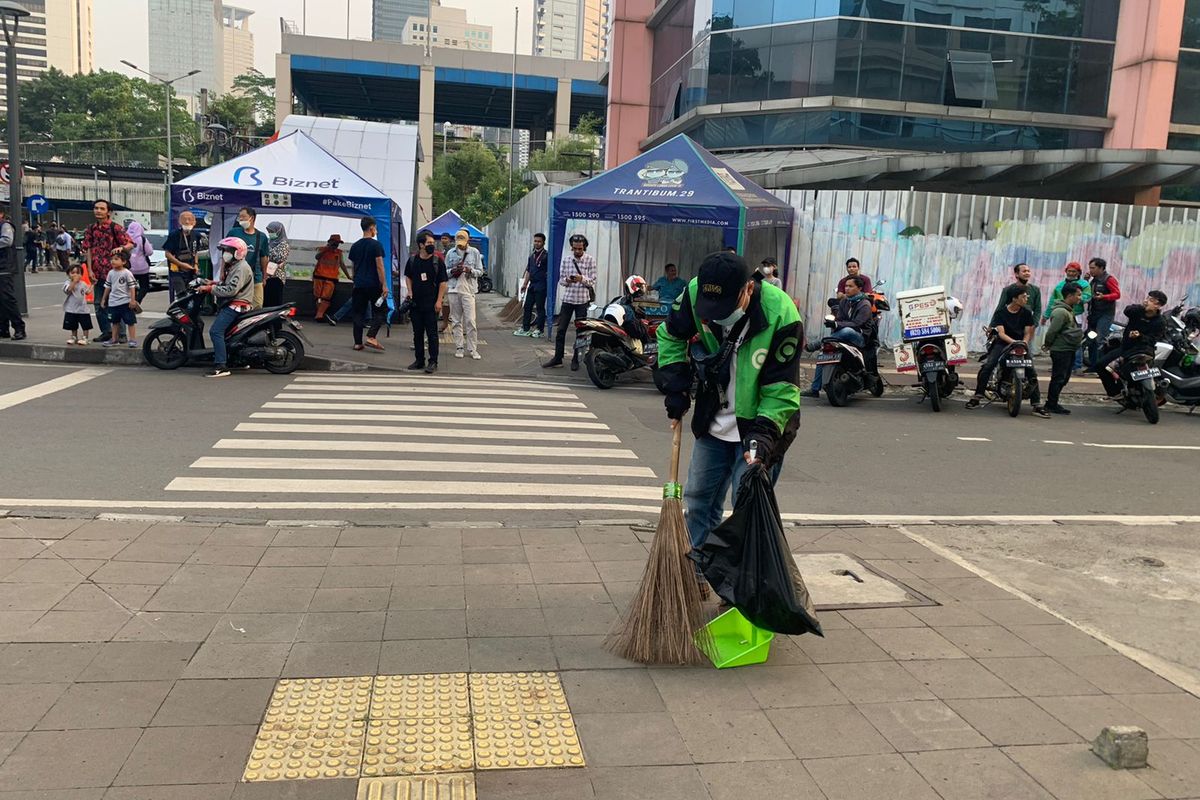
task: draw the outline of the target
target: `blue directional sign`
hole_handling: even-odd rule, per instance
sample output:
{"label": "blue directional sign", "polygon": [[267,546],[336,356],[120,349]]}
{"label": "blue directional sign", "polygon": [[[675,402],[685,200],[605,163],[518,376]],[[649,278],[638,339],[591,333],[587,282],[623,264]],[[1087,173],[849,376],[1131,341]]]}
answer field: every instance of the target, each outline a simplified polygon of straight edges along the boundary
{"label": "blue directional sign", "polygon": [[50,207],[49,201],[43,195],[35,194],[28,197],[26,201],[26,206],[31,214],[39,215],[47,212]]}

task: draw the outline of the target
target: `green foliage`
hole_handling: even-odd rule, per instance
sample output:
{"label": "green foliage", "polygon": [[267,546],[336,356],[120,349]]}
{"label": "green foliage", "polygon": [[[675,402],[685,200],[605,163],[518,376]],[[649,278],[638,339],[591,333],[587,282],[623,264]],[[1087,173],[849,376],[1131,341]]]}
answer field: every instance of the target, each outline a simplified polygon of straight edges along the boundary
{"label": "green foliage", "polygon": [[581,116],[577,123],[573,133],[577,136],[597,136],[600,132],[605,122],[602,117],[591,112],[587,112]]}
{"label": "green foliage", "polygon": [[257,128],[254,105],[250,98],[231,93],[213,97],[208,103],[207,110],[208,116],[223,125],[231,131],[245,135],[254,135]]}
{"label": "green foliage", "polygon": [[[505,155],[492,150],[479,142],[469,141],[463,143],[457,150],[445,156],[435,155],[433,173],[428,182],[433,196],[434,214],[439,215],[452,208],[456,209],[464,218],[481,228],[508,208],[509,174]],[[513,178],[513,203],[526,193],[527,188],[518,177]]]}
{"label": "green foliage", "polygon": [[589,113],[582,116],[573,132],[564,139],[549,143],[545,149],[532,153],[529,162],[528,169],[532,171],[561,171],[584,172],[603,169],[598,155],[599,141],[599,131],[602,121],[598,116]]}
{"label": "green foliage", "polygon": [[[32,160],[48,160],[55,157],[71,160],[93,160],[105,162],[157,166],[166,152],[165,127],[166,89],[159,84],[109,71],[71,75],[52,68],[36,78],[21,84],[21,134],[25,157]],[[196,128],[183,100],[172,97],[172,131],[175,155],[183,155],[195,140]],[[109,140],[100,142],[67,144],[78,140]]]}
{"label": "green foliage", "polygon": [[275,111],[275,79],[267,77],[256,69],[252,68],[247,72],[236,77],[233,82],[233,93],[250,100],[253,110],[253,116],[258,126],[257,135],[270,136],[276,128]]}

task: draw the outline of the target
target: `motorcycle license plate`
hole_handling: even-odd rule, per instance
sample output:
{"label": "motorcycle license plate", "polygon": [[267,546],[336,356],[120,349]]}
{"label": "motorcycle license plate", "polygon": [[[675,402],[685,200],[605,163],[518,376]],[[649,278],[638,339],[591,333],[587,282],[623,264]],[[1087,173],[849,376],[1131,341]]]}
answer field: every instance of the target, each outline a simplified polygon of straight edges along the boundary
{"label": "motorcycle license plate", "polygon": [[1144,369],[1140,369],[1131,371],[1131,379],[1137,381],[1153,378],[1159,378],[1161,375],[1160,369],[1154,367]]}
{"label": "motorcycle license plate", "polygon": [[575,348],[580,351],[588,349],[590,346],[591,332],[586,333],[582,333],[577,336],[575,342]]}
{"label": "motorcycle license plate", "polygon": [[1033,363],[1032,359],[1026,358],[1007,358],[1005,361],[1005,366],[1011,368],[1032,367]]}
{"label": "motorcycle license plate", "polygon": [[817,354],[816,362],[818,365],[839,363],[841,359],[841,352],[836,350],[831,352],[826,352],[822,351]]}
{"label": "motorcycle license plate", "polygon": [[927,373],[940,372],[946,370],[946,363],[941,361],[926,361],[921,363],[920,370],[923,374]]}

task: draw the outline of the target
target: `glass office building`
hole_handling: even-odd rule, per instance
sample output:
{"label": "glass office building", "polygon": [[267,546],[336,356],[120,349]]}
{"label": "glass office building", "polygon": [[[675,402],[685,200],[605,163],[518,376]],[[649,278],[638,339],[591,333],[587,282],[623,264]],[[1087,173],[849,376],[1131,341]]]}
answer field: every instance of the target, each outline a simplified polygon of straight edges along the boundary
{"label": "glass office building", "polygon": [[[709,149],[820,146],[852,146],[943,151],[1038,149],[1103,146],[1120,0],[680,0],[654,23],[650,126],[651,138],[685,131]],[[1200,24],[1194,24],[1192,50],[1181,54],[1180,81],[1189,69],[1193,88],[1200,82]],[[1200,96],[1193,90],[1187,103],[1176,103],[1175,121],[1200,122]]]}

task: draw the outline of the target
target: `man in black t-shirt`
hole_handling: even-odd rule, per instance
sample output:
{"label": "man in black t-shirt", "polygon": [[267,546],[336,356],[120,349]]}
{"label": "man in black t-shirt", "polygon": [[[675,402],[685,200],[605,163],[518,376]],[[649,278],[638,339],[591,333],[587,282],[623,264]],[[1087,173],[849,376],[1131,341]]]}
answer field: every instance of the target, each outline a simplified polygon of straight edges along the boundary
{"label": "man in black t-shirt", "polygon": [[[417,235],[417,251],[407,262],[403,273],[408,296],[412,302],[410,313],[414,339],[415,361],[407,367],[410,371],[422,370],[429,375],[437,370],[439,350],[438,333],[438,319],[444,303],[448,277],[444,263],[437,255],[433,235],[426,230]],[[428,361],[426,361],[426,338],[428,342]]]}
{"label": "man in black t-shirt", "polygon": [[385,350],[376,337],[387,315],[386,298],[389,293],[389,282],[384,263],[384,249],[377,239],[377,227],[373,217],[363,216],[359,222],[364,235],[352,246],[348,256],[353,266],[352,306],[354,315],[354,350],[364,350],[363,335],[365,328],[367,335],[365,346],[377,351]]}
{"label": "man in black t-shirt", "polygon": [[[1011,343],[1023,341],[1028,345],[1032,342],[1036,320],[1029,306],[1030,297],[1028,289],[1020,284],[1014,284],[1007,287],[1003,296],[1005,304],[995,311],[990,323],[995,335],[990,344],[983,367],[979,371],[975,393],[965,406],[969,409],[979,408],[989,382],[1005,350]],[[1034,415],[1044,418],[1050,417],[1041,405],[1036,371],[1030,366],[1026,371],[1026,377],[1032,380],[1032,389],[1029,397]]]}

